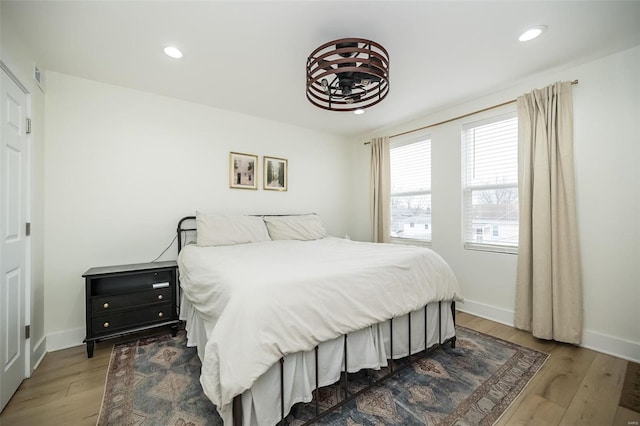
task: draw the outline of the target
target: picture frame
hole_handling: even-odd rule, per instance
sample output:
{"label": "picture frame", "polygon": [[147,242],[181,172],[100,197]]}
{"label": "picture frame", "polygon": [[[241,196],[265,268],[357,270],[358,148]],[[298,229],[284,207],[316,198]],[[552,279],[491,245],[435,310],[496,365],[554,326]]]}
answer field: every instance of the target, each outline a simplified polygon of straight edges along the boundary
{"label": "picture frame", "polygon": [[256,155],[234,152],[230,152],[229,161],[229,182],[230,188],[243,189],[248,189],[257,190],[258,188],[257,180],[258,174],[258,156]]}
{"label": "picture frame", "polygon": [[265,190],[286,191],[288,190],[288,160],[281,158],[267,156],[263,156],[263,187]]}

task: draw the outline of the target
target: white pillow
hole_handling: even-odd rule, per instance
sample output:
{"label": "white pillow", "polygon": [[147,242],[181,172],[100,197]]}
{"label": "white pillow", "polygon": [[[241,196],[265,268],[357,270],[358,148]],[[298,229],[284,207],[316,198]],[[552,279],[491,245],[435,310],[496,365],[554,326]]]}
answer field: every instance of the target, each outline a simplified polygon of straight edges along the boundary
{"label": "white pillow", "polygon": [[324,238],[328,235],[323,223],[319,216],[315,214],[308,214],[306,215],[274,216],[265,216],[264,219],[270,236],[272,240],[314,240]]}
{"label": "white pillow", "polygon": [[271,240],[264,222],[261,217],[243,216],[211,215],[196,211],[197,246],[221,246],[266,241]]}

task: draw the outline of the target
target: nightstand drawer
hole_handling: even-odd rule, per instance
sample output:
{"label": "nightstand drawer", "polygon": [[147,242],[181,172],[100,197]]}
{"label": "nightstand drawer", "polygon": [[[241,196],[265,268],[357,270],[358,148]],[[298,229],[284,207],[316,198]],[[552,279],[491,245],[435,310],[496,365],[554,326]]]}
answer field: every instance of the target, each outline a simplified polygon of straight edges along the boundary
{"label": "nightstand drawer", "polygon": [[129,328],[134,324],[139,326],[159,322],[170,321],[172,318],[172,306],[169,302],[168,304],[158,305],[141,309],[126,311],[105,315],[96,316],[91,319],[91,328],[93,335],[108,334],[123,328]]}
{"label": "nightstand drawer", "polygon": [[136,306],[167,302],[172,300],[172,296],[173,286],[169,286],[164,288],[160,288],[155,290],[115,295],[96,297],[92,299],[91,303],[93,316],[108,313],[112,311]]}

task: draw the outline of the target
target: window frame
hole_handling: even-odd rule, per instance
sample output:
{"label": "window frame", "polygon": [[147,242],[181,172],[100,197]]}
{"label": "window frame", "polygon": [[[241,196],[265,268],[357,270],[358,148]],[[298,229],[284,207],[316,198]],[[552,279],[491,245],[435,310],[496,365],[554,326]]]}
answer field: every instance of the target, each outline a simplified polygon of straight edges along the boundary
{"label": "window frame", "polygon": [[[390,176],[390,201],[390,218],[389,239],[391,243],[414,245],[421,246],[432,246],[432,236],[429,240],[422,239],[391,236],[392,211],[392,201],[393,197],[405,196],[426,195],[432,196],[432,191],[431,184],[428,191],[418,191],[392,192],[392,176]],[[429,165],[430,175],[430,181],[432,174],[432,142],[431,133],[423,131],[419,133],[415,132],[410,135],[403,135],[392,139],[389,144],[390,156],[393,149],[421,142],[428,141],[429,147],[429,154],[431,161]],[[432,222],[428,229],[432,232]]]}
{"label": "window frame", "polygon": [[[477,184],[467,184],[467,175],[468,171],[467,166],[467,138],[466,133],[469,129],[508,120],[514,118],[518,118],[515,107],[503,109],[499,112],[494,111],[491,115],[484,114],[475,116],[473,120],[461,124],[461,138],[462,164],[461,168],[462,198],[462,210],[461,214],[462,236],[463,248],[467,250],[491,252],[510,254],[518,254],[518,244],[512,245],[467,241],[468,235],[473,234],[472,226],[467,233],[468,226],[472,225],[472,215],[468,214],[468,210],[467,206],[472,206],[474,192],[487,190],[508,189],[515,189],[518,193],[519,185],[519,172],[517,172],[517,179],[515,183]],[[516,134],[516,167],[519,168],[518,160],[519,140]],[[494,232],[492,227],[490,234]],[[518,132],[517,124],[516,128]]]}

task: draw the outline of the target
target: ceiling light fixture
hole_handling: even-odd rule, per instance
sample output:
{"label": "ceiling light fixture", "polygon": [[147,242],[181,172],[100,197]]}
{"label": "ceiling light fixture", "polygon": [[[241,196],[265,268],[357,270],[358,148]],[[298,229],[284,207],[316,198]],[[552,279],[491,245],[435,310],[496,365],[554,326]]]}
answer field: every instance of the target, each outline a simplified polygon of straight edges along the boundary
{"label": "ceiling light fixture", "polygon": [[365,112],[365,110],[361,108],[357,108],[359,109],[354,110],[354,114],[359,115],[364,114]]}
{"label": "ceiling light fixture", "polygon": [[169,46],[164,48],[164,53],[168,56],[175,59],[181,59],[183,55],[181,51],[177,48],[172,46]]}
{"label": "ceiling light fixture", "polygon": [[306,71],[307,76],[306,91],[308,100],[317,107],[333,111],[352,111],[362,114],[365,108],[375,105],[384,99],[388,93],[389,87],[389,56],[386,50],[379,44],[372,41],[358,38],[345,38],[326,43],[319,47],[310,54],[307,60]]}
{"label": "ceiling light fixture", "polygon": [[539,26],[531,27],[521,34],[519,38],[519,41],[524,42],[532,40],[536,38],[542,34],[547,28],[546,26],[542,25]]}

